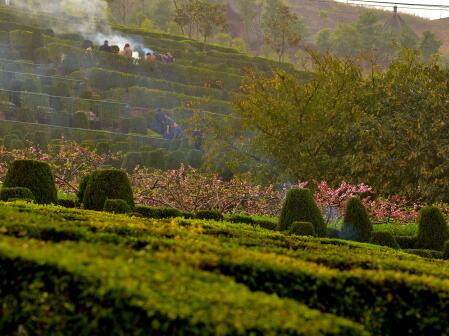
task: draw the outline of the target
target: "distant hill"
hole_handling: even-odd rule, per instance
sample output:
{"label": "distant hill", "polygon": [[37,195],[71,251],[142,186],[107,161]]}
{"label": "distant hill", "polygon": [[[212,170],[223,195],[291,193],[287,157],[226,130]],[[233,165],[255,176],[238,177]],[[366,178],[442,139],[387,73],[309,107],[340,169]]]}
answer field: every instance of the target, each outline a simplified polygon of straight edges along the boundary
{"label": "distant hill", "polygon": [[[297,14],[303,17],[307,24],[312,37],[320,30],[324,28],[333,28],[340,23],[350,23],[355,21],[364,11],[373,10],[377,12],[385,22],[393,15],[391,11],[374,9],[334,2],[314,0],[288,0],[290,6]],[[403,19],[416,33],[420,34],[428,29],[433,32],[443,41],[442,52],[449,52],[449,37],[447,33],[449,29],[449,19],[431,20],[411,15],[400,13]],[[321,11],[327,11],[327,18],[323,18],[319,15]]]}

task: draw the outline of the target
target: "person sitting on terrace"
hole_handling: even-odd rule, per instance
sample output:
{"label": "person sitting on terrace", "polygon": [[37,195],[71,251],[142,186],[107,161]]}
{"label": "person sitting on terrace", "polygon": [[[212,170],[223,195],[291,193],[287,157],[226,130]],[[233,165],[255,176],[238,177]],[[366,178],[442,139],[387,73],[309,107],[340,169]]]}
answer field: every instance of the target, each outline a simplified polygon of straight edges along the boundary
{"label": "person sitting on terrace", "polygon": [[105,52],[110,52],[108,53],[112,52],[112,50],[110,46],[109,47],[109,42],[106,40],[105,40],[103,45],[99,48],[99,50]]}
{"label": "person sitting on terrace", "polygon": [[172,63],[174,62],[174,58],[170,52],[166,52],[168,53],[165,53],[165,62],[168,63]]}
{"label": "person sitting on terrace", "polygon": [[146,56],[146,58],[147,62],[151,63],[156,61],[156,57],[155,55],[151,53],[147,53]]}
{"label": "person sitting on terrace", "polygon": [[132,58],[133,54],[132,50],[130,46],[131,45],[127,43],[126,45],[125,43],[125,46],[123,50],[123,55],[128,58]]}

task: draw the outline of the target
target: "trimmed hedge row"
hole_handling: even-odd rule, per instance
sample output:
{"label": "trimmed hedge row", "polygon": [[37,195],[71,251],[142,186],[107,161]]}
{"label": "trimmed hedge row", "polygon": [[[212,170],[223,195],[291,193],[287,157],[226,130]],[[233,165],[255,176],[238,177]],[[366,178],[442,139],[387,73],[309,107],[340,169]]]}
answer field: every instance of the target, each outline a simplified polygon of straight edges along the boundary
{"label": "trimmed hedge row", "polygon": [[[449,282],[446,278],[448,273],[447,264],[441,262],[430,265],[420,262],[420,258],[410,256],[390,250],[371,249],[362,244],[348,243],[341,241],[291,238],[278,234],[268,234],[254,230],[244,230],[245,226],[236,226],[229,229],[226,224],[207,222],[198,227],[197,224],[181,221],[177,227],[155,222],[150,225],[139,224],[139,220],[115,216],[108,219],[114,221],[114,225],[106,225],[108,217],[102,215],[103,221],[96,218],[88,219],[91,215],[87,212],[66,212],[57,215],[70,220],[63,223],[66,228],[70,225],[77,230],[87,224],[100,230],[96,230],[96,236],[102,236],[101,232],[114,233],[122,237],[132,236],[142,238],[147,234],[161,237],[172,237],[171,249],[157,255],[165,260],[178,263],[184,262],[209,270],[214,270],[233,277],[254,290],[263,291],[293,298],[314,307],[362,322],[375,334],[439,334],[448,328]],[[305,252],[316,258],[328,259],[321,251],[327,247],[333,248],[332,254],[344,264],[345,249],[348,256],[364,252],[366,259],[373,259],[367,266],[371,268],[377,256],[389,256],[389,260],[378,259],[381,269],[371,270],[364,270],[354,266],[344,270],[325,267],[316,263],[302,260],[300,246],[314,246],[315,252],[311,250]],[[446,277],[421,276],[408,273],[418,273],[421,268],[441,275],[446,271]],[[384,264],[402,264],[409,272],[390,271]],[[34,206],[27,206],[43,213],[40,217],[45,220],[52,211]],[[269,247],[275,242],[288,243],[290,248]],[[247,249],[240,247],[244,241],[253,248]],[[26,213],[23,218],[29,218],[30,213]],[[198,232],[204,238],[199,241]],[[33,234],[37,231],[34,224]]]}
{"label": "trimmed hedge row", "polygon": [[[346,320],[312,310],[295,302],[281,299],[261,293],[254,293],[224,277],[195,270],[184,266],[174,265],[146,256],[109,246],[98,246],[81,243],[40,244],[36,241],[2,237],[0,241],[0,259],[1,263],[0,292],[4,303],[0,326],[2,334],[13,334],[20,324],[25,330],[43,334],[55,333],[74,334],[180,334],[203,335],[229,334],[242,335],[254,333],[259,334],[312,335],[367,335],[360,326]],[[42,299],[42,291],[45,287],[47,295]]]}

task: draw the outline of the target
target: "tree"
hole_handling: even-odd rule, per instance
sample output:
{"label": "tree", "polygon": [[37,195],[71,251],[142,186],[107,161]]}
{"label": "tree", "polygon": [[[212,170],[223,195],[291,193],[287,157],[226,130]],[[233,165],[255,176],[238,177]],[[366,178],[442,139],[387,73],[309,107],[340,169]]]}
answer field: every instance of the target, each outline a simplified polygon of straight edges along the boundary
{"label": "tree", "polygon": [[419,49],[423,57],[423,58],[426,62],[430,60],[431,56],[437,53],[442,45],[442,41],[438,39],[434,33],[429,31],[425,31],[423,34],[419,43]]}
{"label": "tree", "polygon": [[269,1],[265,11],[263,23],[264,41],[277,54],[279,63],[281,62],[284,55],[289,48],[298,46],[306,31],[304,22],[295,14],[291,12],[289,7],[284,5],[278,0]]}
{"label": "tree", "polygon": [[365,53],[373,54],[379,58],[384,57],[388,47],[388,40],[385,33],[383,26],[379,21],[379,16],[377,12],[373,11],[367,11],[360,15],[360,16],[355,24],[355,26],[359,33],[360,41],[360,47],[362,52]]}
{"label": "tree", "polygon": [[213,3],[208,0],[186,0],[186,2],[176,5],[175,16],[174,20],[189,37],[197,36],[197,38],[202,37],[204,44],[206,44],[208,38],[214,33],[218,31],[226,31],[227,27],[227,22],[225,14],[225,6],[221,4]]}
{"label": "tree", "polygon": [[168,4],[166,0],[159,0],[156,4],[152,14],[153,21],[156,25],[159,28],[165,31],[167,31],[169,21],[174,13],[173,8]]}
{"label": "tree", "polygon": [[[352,126],[359,117],[359,112],[353,105],[362,77],[359,69],[354,62],[347,60],[340,60],[330,55],[321,56],[311,53],[311,57],[314,63],[314,76],[305,82],[293,75],[277,69],[272,76],[249,71],[242,84],[242,94],[234,103],[236,112],[225,123],[221,119],[215,134],[207,135],[207,139],[213,139],[220,148],[219,155],[226,155],[226,162],[234,162],[236,167],[243,162],[254,167],[257,173],[302,180],[315,179],[338,181],[347,169],[344,157],[353,145]],[[208,153],[216,152],[216,148],[208,148]]]}
{"label": "tree", "polygon": [[249,36],[251,29],[254,29],[256,19],[259,13],[260,6],[258,0],[238,0],[237,3],[238,10],[241,16],[245,26],[244,37],[245,41],[249,41]]}
{"label": "tree", "polygon": [[360,54],[361,46],[360,39],[360,35],[356,27],[350,24],[339,24],[336,28],[332,35],[331,40],[332,48],[336,55],[343,57],[351,57],[353,58]]}
{"label": "tree", "polygon": [[332,46],[331,39],[332,34],[332,30],[328,28],[327,28],[320,30],[317,34],[315,39],[318,51],[323,54],[331,51]]}

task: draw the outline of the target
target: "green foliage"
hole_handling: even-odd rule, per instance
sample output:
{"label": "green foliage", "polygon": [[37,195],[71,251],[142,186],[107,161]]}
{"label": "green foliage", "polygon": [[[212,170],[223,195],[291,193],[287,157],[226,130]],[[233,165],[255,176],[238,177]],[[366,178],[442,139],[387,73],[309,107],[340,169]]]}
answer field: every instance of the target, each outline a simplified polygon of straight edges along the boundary
{"label": "green foliage", "polygon": [[442,259],[443,257],[443,253],[440,251],[433,250],[429,249],[405,249],[404,252],[411,254],[413,254],[424,258],[433,259]]}
{"label": "green foliage", "polygon": [[221,221],[224,219],[223,215],[220,211],[214,210],[200,210],[195,213],[195,218],[197,219],[206,220],[210,220]]}
{"label": "green foliage", "polygon": [[399,249],[400,247],[395,238],[390,232],[376,231],[377,232],[372,232],[371,237],[370,243],[373,244],[390,247],[395,249]]}
{"label": "green foliage", "polygon": [[439,50],[442,45],[442,41],[439,39],[437,37],[433,32],[429,31],[425,31],[422,36],[419,45],[419,49],[425,61],[429,61],[432,56],[438,53]]}
{"label": "green foliage", "polygon": [[428,206],[422,208],[419,213],[418,220],[418,227],[417,242],[416,247],[423,249],[442,250],[445,241],[449,239],[449,230],[448,225],[440,209],[436,207],[432,206]]}
{"label": "green foliage", "polygon": [[98,211],[103,210],[106,199],[121,199],[126,201],[132,210],[134,207],[134,202],[133,195],[129,179],[125,172],[120,170],[97,170],[90,175],[83,197],[83,202],[85,209],[98,210]]}
{"label": "green foliage", "polygon": [[301,236],[312,236],[312,237],[316,236],[316,235],[313,224],[309,222],[302,222],[297,221],[293,222],[289,229],[289,233]]}
{"label": "green foliage", "polygon": [[38,131],[34,133],[34,136],[33,143],[41,149],[43,150],[47,150],[48,144],[48,136],[46,132],[40,131]]}
{"label": "green foliage", "polygon": [[194,149],[192,149],[188,154],[188,164],[193,168],[197,169],[201,167],[202,165],[203,159],[203,155],[202,151]]}
{"label": "green foliage", "polygon": [[86,112],[82,111],[78,111],[74,113],[72,123],[73,127],[78,128],[89,128],[89,121]]}
{"label": "green foliage", "polygon": [[3,201],[8,201],[12,199],[35,200],[34,196],[30,189],[23,187],[2,187],[0,190],[0,200]]}
{"label": "green foliage", "polygon": [[368,212],[358,197],[353,197],[348,201],[346,206],[345,213],[342,230],[342,236],[346,239],[363,242],[369,242],[371,237],[372,229],[372,224],[369,218]]}
{"label": "green foliage", "polygon": [[135,207],[135,212],[141,215],[142,217],[156,219],[163,219],[181,217],[185,216],[186,217],[190,217],[193,215],[184,213],[183,212],[177,209],[171,208],[158,208],[146,206],[142,206],[140,205]]}
{"label": "green foliage", "polygon": [[132,212],[130,207],[126,201],[122,199],[106,199],[106,200],[104,204],[104,211],[113,213],[118,214],[124,214]]}
{"label": "green foliage", "polygon": [[24,59],[31,59],[33,54],[32,51],[33,51],[32,46],[33,33],[29,31],[14,30],[9,32],[9,39],[12,49],[18,52],[20,56]]}
{"label": "green foliage", "polygon": [[58,205],[67,208],[71,209],[76,208],[76,204],[77,205],[75,201],[71,199],[58,199],[57,204]]}
{"label": "green foliage", "polygon": [[33,59],[35,63],[40,64],[48,64],[50,63],[50,59],[49,52],[47,48],[38,48],[34,50],[33,55]]}
{"label": "green foliage", "polygon": [[77,194],[77,198],[79,202],[83,202],[85,192],[90,178],[90,175],[86,175],[82,177],[80,181]]}
{"label": "green foliage", "polygon": [[49,165],[45,162],[30,160],[17,160],[12,162],[9,168],[4,181],[3,187],[24,187],[29,189],[32,193],[37,203],[41,204],[56,203],[57,199],[57,192],[53,175]]}
{"label": "green foliage", "polygon": [[28,108],[19,108],[17,111],[17,120],[23,122],[27,122],[32,123],[36,122],[36,114],[32,109]]}
{"label": "green foliage", "polygon": [[250,224],[254,224],[254,220],[249,216],[243,215],[234,215],[229,218],[229,220],[230,222],[235,223],[241,223]]}
{"label": "green foliage", "polygon": [[151,168],[163,170],[166,166],[166,151],[162,149],[156,149],[153,151],[147,152],[144,156],[144,165]]}
{"label": "green foliage", "polygon": [[415,249],[417,242],[417,237],[415,236],[411,236],[395,235],[394,237],[401,249]]}
{"label": "green foliage", "polygon": [[447,240],[444,245],[443,248],[443,259],[448,260],[449,260],[449,240]]}
{"label": "green foliage", "polygon": [[142,154],[139,152],[128,152],[125,156],[125,157],[123,161],[122,168],[126,170],[128,173],[132,173],[137,166],[142,165]]}
{"label": "green foliage", "polygon": [[97,142],[96,150],[97,154],[102,155],[110,153],[110,147],[108,142],[99,142],[98,144]]}
{"label": "green foliage", "polygon": [[322,215],[316,203],[310,190],[308,189],[302,189],[294,188],[289,191],[284,202],[279,220],[279,231],[288,231],[293,223],[297,221],[302,222],[311,222],[317,235],[323,238],[326,234],[326,225]]}
{"label": "green foliage", "polygon": [[172,152],[167,156],[165,166],[166,169],[179,169],[181,165],[182,164],[186,164],[187,159],[186,161],[185,155],[183,151],[178,150]]}

